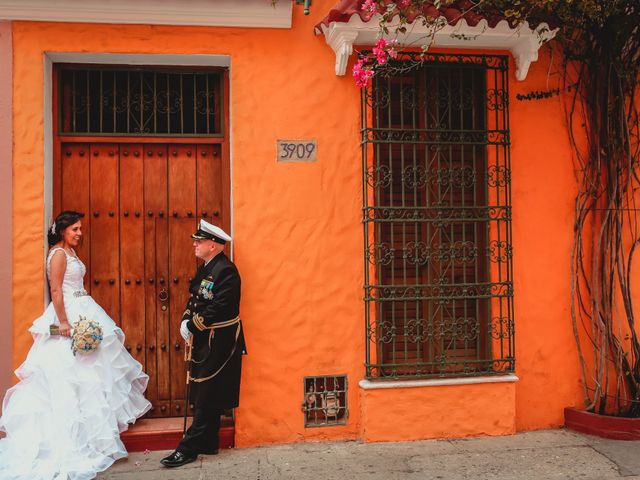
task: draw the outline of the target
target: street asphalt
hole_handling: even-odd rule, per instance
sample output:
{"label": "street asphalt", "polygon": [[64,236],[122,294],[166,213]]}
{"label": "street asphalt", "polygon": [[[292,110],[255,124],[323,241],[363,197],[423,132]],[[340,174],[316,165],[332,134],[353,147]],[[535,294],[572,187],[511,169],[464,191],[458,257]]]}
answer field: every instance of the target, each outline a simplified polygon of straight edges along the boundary
{"label": "street asphalt", "polygon": [[330,443],[301,443],[263,447],[224,450],[218,456],[200,456],[197,461],[176,469],[166,469],[158,461],[169,452],[131,453],[129,458],[121,460],[96,478],[100,480],[198,480],[212,479],[274,480],[285,479],[308,480],[349,480],[353,479],[390,480],[400,479],[417,480],[443,479],[450,480],[562,479],[601,480],[617,479],[640,480],[640,441],[620,441],[603,439],[560,429],[521,433],[511,436],[387,443],[336,442]]}

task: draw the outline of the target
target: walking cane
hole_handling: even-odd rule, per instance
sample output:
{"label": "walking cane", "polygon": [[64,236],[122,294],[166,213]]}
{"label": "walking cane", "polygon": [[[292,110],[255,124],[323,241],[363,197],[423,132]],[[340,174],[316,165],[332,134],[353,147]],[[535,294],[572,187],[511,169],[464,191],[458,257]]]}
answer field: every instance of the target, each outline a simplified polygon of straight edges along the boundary
{"label": "walking cane", "polygon": [[184,414],[183,431],[183,437],[185,436],[187,427],[187,418],[189,406],[189,399],[191,379],[192,357],[192,337],[189,337],[189,339],[185,341],[185,349],[184,358],[187,363],[186,385],[185,402]]}

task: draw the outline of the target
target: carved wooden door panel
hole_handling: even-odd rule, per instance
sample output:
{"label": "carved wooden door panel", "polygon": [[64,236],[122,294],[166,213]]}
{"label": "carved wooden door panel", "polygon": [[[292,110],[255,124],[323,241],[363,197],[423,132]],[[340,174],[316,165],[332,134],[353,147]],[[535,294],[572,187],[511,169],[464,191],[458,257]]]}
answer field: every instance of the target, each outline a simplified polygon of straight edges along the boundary
{"label": "carved wooden door panel", "polygon": [[188,286],[197,266],[190,237],[196,228],[198,218],[204,218],[228,229],[228,202],[224,201],[225,194],[221,145],[210,145],[141,143],[71,143],[62,145],[60,167],[60,210],[76,210],[84,212],[84,238],[78,253],[87,266],[86,287],[94,298],[126,333],[125,347],[141,363],[150,378],[146,396],[154,406],[149,416],[180,416],[184,414],[185,379],[184,344],[179,334],[180,321],[188,296]]}

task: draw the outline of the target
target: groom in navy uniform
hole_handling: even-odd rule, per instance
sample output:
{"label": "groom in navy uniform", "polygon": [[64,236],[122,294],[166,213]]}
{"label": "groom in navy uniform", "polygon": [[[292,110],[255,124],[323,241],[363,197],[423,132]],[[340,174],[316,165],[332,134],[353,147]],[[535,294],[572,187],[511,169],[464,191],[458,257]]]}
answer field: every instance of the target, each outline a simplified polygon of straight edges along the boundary
{"label": "groom in navy uniform", "polygon": [[224,409],[238,407],[242,355],[246,354],[242,325],[239,318],[239,309],[241,280],[236,267],[223,253],[224,245],[233,239],[220,228],[201,219],[197,232],[192,235],[195,256],[205,261],[190,284],[190,297],[183,315],[180,332],[184,339],[192,342],[192,353],[189,402],[194,405],[193,422],[174,452],[160,461],[167,467],[178,467],[196,460],[199,454],[218,454],[220,419]]}

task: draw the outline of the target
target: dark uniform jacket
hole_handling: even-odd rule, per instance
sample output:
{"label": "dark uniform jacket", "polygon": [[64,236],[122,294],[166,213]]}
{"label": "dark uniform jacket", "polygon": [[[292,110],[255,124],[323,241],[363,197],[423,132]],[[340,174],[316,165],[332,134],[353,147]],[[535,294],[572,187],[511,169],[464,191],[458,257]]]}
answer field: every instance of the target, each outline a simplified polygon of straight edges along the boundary
{"label": "dark uniform jacket", "polygon": [[239,392],[241,372],[241,359],[246,350],[243,332],[241,323],[221,328],[211,329],[212,326],[238,317],[239,311],[241,280],[235,265],[221,252],[207,264],[200,267],[190,285],[191,296],[187,304],[183,319],[188,321],[187,326],[193,334],[192,366],[191,375],[194,379],[205,378],[220,370],[214,377],[201,383],[191,382],[190,401],[197,408],[216,408],[225,409],[237,407],[239,403]]}

